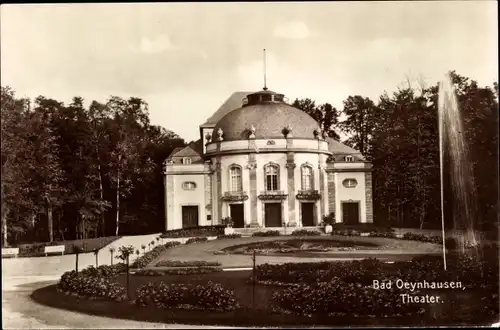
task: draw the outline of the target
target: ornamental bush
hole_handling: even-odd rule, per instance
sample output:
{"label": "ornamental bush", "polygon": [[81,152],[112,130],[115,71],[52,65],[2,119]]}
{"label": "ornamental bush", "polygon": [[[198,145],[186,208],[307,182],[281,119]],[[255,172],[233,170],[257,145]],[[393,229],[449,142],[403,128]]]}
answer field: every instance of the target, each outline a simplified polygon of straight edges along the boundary
{"label": "ornamental bush", "polygon": [[[277,306],[276,311],[287,311],[295,314],[306,315],[339,316],[349,315],[354,317],[359,316],[397,316],[416,315],[425,312],[421,305],[417,304],[403,304],[400,294],[409,292],[396,289],[388,290],[376,290],[368,286],[363,286],[356,283],[348,283],[334,279],[331,281],[312,285],[304,284],[291,287],[274,293],[273,298]],[[419,295],[416,290],[411,293]]]}
{"label": "ornamental bush", "polygon": [[141,256],[136,259],[131,266],[133,268],[143,268],[160,256],[164,251],[168,249],[181,244],[181,243],[177,241],[173,241],[171,242],[167,242],[167,243],[163,245],[157,246],[152,250],[145,253]]}
{"label": "ornamental bush", "polygon": [[109,278],[113,278],[122,273],[126,273],[126,265],[123,263],[116,263],[118,264],[110,265],[102,265],[96,268],[92,266],[87,267],[89,268],[83,269],[80,273],[80,274],[88,276],[95,276]]}
{"label": "ornamental bush", "polygon": [[187,244],[199,243],[207,241],[209,239],[206,237],[194,237],[189,239],[184,243]]}
{"label": "ornamental bush", "polygon": [[188,228],[184,228],[175,230],[171,230],[164,233],[159,237],[163,238],[180,238],[187,237],[216,236],[223,235],[225,226],[223,225],[216,225],[214,226],[203,226]]}
{"label": "ornamental bush", "polygon": [[82,272],[77,274],[74,270],[63,274],[57,286],[57,291],[65,293],[87,298],[107,300],[113,300],[120,301],[126,299],[126,291],[124,287],[117,283],[105,277],[92,275]]}
{"label": "ornamental bush", "polygon": [[232,233],[234,234],[229,234],[219,235],[218,234],[217,239],[235,239],[243,237],[241,236],[243,235],[236,233]]}
{"label": "ornamental bush", "polygon": [[134,303],[140,306],[155,306],[161,308],[170,308],[193,309],[216,311],[231,311],[238,307],[235,297],[234,291],[225,289],[221,284],[216,284],[209,282],[205,285],[179,284],[151,283],[151,282],[137,289]]}
{"label": "ornamental bush", "polygon": [[154,276],[177,275],[187,275],[204,274],[218,272],[222,271],[222,268],[218,266],[201,266],[197,267],[177,267],[166,269],[161,270],[153,269],[143,269],[138,271],[134,273],[134,275],[141,276]]}
{"label": "ornamental bush", "polygon": [[321,233],[317,231],[313,231],[302,229],[296,229],[298,230],[294,230],[291,235],[294,236],[320,236],[321,234]]}
{"label": "ornamental bush", "polygon": [[261,237],[265,237],[280,236],[280,231],[276,230],[270,230],[268,231],[261,231],[253,233],[252,236]]}
{"label": "ornamental bush", "polygon": [[393,232],[387,232],[373,231],[369,234],[370,237],[374,237],[391,238],[396,238],[396,234]]}

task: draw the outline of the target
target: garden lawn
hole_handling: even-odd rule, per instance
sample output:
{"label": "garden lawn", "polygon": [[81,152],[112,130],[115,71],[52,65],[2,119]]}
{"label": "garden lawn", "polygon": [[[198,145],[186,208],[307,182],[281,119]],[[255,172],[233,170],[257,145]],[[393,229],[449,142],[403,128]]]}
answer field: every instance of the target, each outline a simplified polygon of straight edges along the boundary
{"label": "garden lawn", "polygon": [[[197,243],[177,246],[173,248],[165,250],[162,254],[150,263],[149,268],[160,262],[165,261],[177,260],[190,261],[200,260],[220,262],[224,268],[236,267],[249,267],[253,264],[250,255],[232,254],[228,251],[223,254],[218,254],[220,251],[234,249],[231,247],[260,242],[265,242],[281,240],[294,240],[299,239],[301,237],[281,236],[279,237],[246,237],[238,239],[220,239]],[[394,260],[409,259],[416,255],[440,254],[442,247],[436,244],[385,238],[372,237],[321,236],[318,237],[306,237],[307,241],[316,240],[329,240],[349,243],[356,242],[361,242],[374,244],[378,246],[367,249],[361,249],[354,251],[339,251],[334,253],[330,253],[330,257],[341,258],[362,258],[374,256],[378,258]],[[272,256],[258,255],[257,260],[257,265],[268,263],[302,262],[327,260],[330,258],[324,257],[318,257],[320,254],[311,254],[310,257],[278,256]]]}

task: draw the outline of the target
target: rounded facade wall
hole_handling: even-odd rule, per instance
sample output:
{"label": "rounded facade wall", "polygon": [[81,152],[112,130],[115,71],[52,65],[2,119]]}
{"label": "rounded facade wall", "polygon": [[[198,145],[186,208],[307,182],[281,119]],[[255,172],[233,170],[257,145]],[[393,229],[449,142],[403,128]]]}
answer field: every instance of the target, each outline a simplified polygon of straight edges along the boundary
{"label": "rounded facade wall", "polygon": [[[320,172],[325,170],[319,168],[320,156],[316,153],[297,153],[293,155],[295,168],[287,169],[287,153],[274,153],[257,153],[253,154],[225,155],[211,158],[215,168],[220,167],[220,172],[216,173],[214,195],[220,200],[226,195],[234,194],[231,190],[230,168],[235,165],[241,169],[242,194],[248,196],[245,200],[235,201],[222,201],[219,206],[214,205],[220,213],[218,217],[220,219],[231,215],[231,204],[243,204],[245,226],[250,226],[253,219],[261,226],[265,226],[265,204],[269,202],[260,199],[258,195],[265,194],[266,189],[265,182],[265,166],[269,164],[277,165],[279,169],[279,185],[277,190],[287,196],[281,201],[277,201],[282,206],[282,217],[281,221],[286,223],[293,222],[300,227],[300,201],[295,197],[303,187],[301,186],[302,166],[309,166],[312,171],[312,190],[316,190],[322,194],[327,192],[320,186]],[[318,223],[321,219],[320,202],[315,200],[316,209],[314,223]],[[254,170],[249,164],[253,162],[252,156],[256,165]],[[289,189],[290,179],[293,183],[293,190]]]}

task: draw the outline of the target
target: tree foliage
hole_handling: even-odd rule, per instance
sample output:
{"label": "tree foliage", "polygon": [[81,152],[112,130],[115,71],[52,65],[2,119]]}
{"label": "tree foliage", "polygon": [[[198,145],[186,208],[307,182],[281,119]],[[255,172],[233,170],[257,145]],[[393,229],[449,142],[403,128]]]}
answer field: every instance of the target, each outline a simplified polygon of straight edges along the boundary
{"label": "tree foliage", "polygon": [[14,90],[2,86],[2,242],[18,243],[24,241],[49,241],[59,239],[76,239],[123,234],[148,233],[164,229],[162,162],[174,148],[185,145],[184,141],[175,133],[150,124],[147,104],[139,98],[122,99],[118,97],[112,97],[105,103],[93,101],[87,109],[82,98],[76,96],[69,105],[41,96],[35,99],[32,108],[29,100],[16,98]]}

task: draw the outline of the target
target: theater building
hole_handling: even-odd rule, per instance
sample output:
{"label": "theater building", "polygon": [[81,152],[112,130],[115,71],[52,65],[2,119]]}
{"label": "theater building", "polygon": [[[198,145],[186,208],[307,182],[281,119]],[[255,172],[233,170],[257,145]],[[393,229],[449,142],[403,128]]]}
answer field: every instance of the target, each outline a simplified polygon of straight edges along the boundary
{"label": "theater building", "polygon": [[231,216],[235,228],[308,227],[318,226],[325,215],[334,211],[336,222],[351,223],[368,223],[373,221],[371,164],[365,160],[359,152],[337,141],[322,135],[318,123],[306,113],[286,103],[284,95],[264,89],[258,92],[235,92],[221,106],[199,129],[200,139],[183,148],[176,148],[165,161],[164,179],[165,195],[165,229],[169,230],[197,226],[220,224],[223,218]]}

